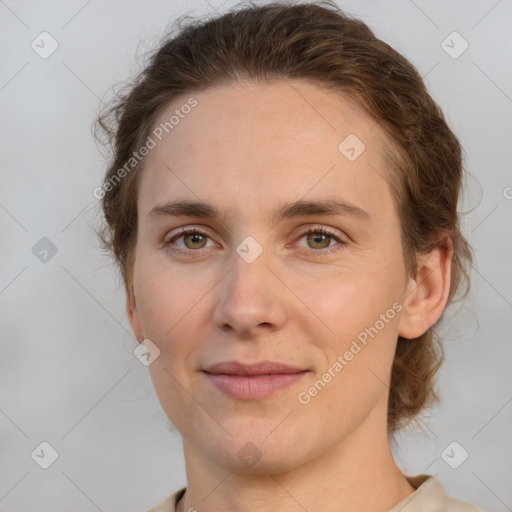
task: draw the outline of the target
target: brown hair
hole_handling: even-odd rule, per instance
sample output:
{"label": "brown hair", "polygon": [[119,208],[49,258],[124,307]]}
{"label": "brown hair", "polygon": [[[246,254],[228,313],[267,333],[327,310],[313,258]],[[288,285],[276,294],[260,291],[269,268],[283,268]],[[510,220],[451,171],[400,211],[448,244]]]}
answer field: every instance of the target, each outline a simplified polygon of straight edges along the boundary
{"label": "brown hair", "polygon": [[[416,255],[429,252],[442,237],[450,236],[454,247],[449,303],[464,282],[466,293],[469,286],[468,268],[471,262],[471,249],[460,232],[457,210],[458,197],[462,182],[462,152],[459,142],[447,125],[440,109],[428,93],[419,73],[403,56],[375,36],[363,22],[347,16],[335,4],[325,1],[311,4],[277,2],[261,5],[245,4],[221,16],[183,24],[180,19],[178,33],[170,37],[151,55],[149,63],[97,119],[96,126],[107,138],[112,154],[102,189],[102,210],[106,222],[99,234],[106,249],[112,253],[120,270],[127,293],[131,293],[133,264],[137,235],[137,194],[143,159],[119,180],[119,171],[146,141],[157,115],[174,98],[220,84],[230,84],[246,79],[269,83],[281,79],[304,79],[343,93],[356,100],[385,131],[389,143],[388,160],[391,177],[388,181],[394,194],[401,221],[403,253],[409,275],[415,275]],[[392,433],[404,426],[421,411],[439,400],[434,388],[434,378],[443,358],[443,350],[434,327],[415,340],[399,339],[393,363],[388,408],[388,432]]]}

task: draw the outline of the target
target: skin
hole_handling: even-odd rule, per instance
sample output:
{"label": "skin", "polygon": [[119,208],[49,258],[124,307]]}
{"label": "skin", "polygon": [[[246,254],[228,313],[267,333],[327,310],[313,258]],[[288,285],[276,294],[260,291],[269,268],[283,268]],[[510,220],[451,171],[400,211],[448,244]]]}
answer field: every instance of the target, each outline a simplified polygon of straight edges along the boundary
{"label": "skin", "polygon": [[[379,127],[354,101],[297,79],[266,84],[247,83],[211,88],[193,95],[199,104],[148,154],[138,193],[138,236],[133,273],[133,290],[127,297],[127,314],[138,342],[148,337],[162,352],[149,368],[162,409],[182,435],[188,484],[177,510],[240,511],[387,511],[415,490],[392,459],[386,423],[387,400],[391,368],[398,335],[411,339],[421,335],[440,317],[448,298],[452,249],[449,240],[419,260],[417,276],[407,276],[400,243],[400,226],[394,199],[387,181],[384,157],[386,137]],[[237,400],[214,387],[201,369],[228,359],[251,363],[264,360],[277,361],[310,370],[299,382],[263,400]],[[371,326],[397,301],[403,308],[307,405],[298,402],[298,393],[308,390],[347,349],[363,328]],[[331,199],[335,197],[367,211],[368,220],[347,214],[309,215],[272,222],[268,215],[287,201]],[[156,205],[175,199],[201,200],[215,205],[224,212],[221,219],[184,216],[148,218],[148,212]],[[352,163],[337,148],[350,133],[364,142],[366,150]],[[264,250],[252,263],[247,263],[235,250],[250,235]],[[261,459],[249,468],[236,456],[248,441],[256,447]],[[188,96],[174,100],[160,114],[155,127],[187,101]],[[178,228],[188,226],[204,230],[206,237],[180,236]],[[322,227],[331,231],[336,238],[302,235],[307,229]]]}

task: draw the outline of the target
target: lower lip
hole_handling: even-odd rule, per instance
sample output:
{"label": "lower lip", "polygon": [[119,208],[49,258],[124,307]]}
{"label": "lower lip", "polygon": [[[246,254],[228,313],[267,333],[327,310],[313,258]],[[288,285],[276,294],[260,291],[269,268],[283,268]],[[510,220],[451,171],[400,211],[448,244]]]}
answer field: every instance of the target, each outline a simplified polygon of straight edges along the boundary
{"label": "lower lip", "polygon": [[267,398],[271,396],[278,391],[294,384],[300,380],[308,371],[290,374],[276,374],[247,376],[220,374],[210,374],[205,372],[210,381],[221,391],[240,400],[259,400]]}

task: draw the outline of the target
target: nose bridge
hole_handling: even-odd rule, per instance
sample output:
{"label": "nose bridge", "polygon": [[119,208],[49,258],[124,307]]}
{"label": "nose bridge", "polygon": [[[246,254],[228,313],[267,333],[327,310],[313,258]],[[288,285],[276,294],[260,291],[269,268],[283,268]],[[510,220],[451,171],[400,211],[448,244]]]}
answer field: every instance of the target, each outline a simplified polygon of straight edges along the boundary
{"label": "nose bridge", "polygon": [[231,268],[219,289],[220,296],[215,308],[214,320],[218,327],[225,329],[231,328],[246,335],[262,324],[277,327],[284,323],[286,307],[282,299],[282,292],[271,271],[267,267],[270,263],[266,253],[260,245],[256,246],[255,240],[246,240],[240,243],[233,255],[231,262]]}

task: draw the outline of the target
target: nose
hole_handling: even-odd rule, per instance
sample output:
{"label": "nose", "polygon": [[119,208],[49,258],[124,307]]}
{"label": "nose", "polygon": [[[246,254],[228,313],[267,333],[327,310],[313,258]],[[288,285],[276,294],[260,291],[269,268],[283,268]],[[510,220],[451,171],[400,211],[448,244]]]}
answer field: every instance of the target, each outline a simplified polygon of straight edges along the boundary
{"label": "nose", "polygon": [[252,338],[263,332],[270,332],[279,329],[284,325],[287,316],[286,287],[274,274],[275,270],[270,268],[264,251],[255,261],[249,263],[236,253],[233,254],[231,269],[216,288],[218,296],[213,315],[213,321],[218,328],[226,332],[232,331],[242,338]]}

